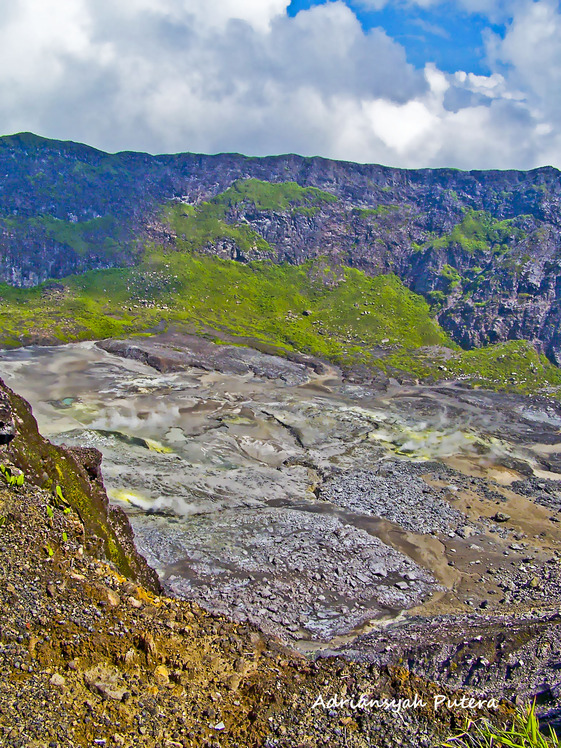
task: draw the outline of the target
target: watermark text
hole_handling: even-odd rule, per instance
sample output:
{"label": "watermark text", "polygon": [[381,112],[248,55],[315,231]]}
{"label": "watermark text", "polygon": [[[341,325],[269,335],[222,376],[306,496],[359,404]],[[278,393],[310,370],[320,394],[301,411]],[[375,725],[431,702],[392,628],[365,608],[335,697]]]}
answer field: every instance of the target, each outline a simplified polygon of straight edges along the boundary
{"label": "watermark text", "polygon": [[317,696],[312,708],[322,708],[330,710],[343,709],[359,710],[378,709],[397,714],[412,709],[426,708],[430,703],[436,712],[441,708],[456,709],[476,710],[486,709],[498,709],[499,701],[493,698],[485,699],[479,699],[466,695],[452,697],[441,694],[436,694],[429,700],[425,700],[416,694],[411,698],[390,699],[386,697],[374,698],[366,694],[362,694],[356,698],[334,695],[326,698],[322,695]]}

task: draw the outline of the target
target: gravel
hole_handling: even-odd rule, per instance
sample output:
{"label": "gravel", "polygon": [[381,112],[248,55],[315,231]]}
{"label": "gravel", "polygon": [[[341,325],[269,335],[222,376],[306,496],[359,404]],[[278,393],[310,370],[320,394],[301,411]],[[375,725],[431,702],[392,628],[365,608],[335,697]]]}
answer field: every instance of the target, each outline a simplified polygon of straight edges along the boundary
{"label": "gravel", "polygon": [[349,509],[354,512],[384,518],[408,530],[419,533],[447,533],[466,523],[466,517],[451,506],[442,496],[445,491],[432,488],[410,469],[411,462],[401,461],[387,461],[375,470],[348,471],[332,477],[323,484],[319,495],[321,499]]}

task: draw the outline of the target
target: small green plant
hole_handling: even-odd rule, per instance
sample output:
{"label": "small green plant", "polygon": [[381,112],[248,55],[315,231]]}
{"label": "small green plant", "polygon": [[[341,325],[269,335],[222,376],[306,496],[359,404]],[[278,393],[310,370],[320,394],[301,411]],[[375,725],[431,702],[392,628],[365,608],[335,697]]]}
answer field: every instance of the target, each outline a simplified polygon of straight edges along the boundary
{"label": "small green plant", "polygon": [[448,738],[441,748],[559,748],[561,742],[550,726],[548,736],[540,732],[539,720],[535,712],[535,702],[524,711],[519,711],[515,713],[512,725],[508,728],[500,728],[492,724],[486,719],[481,719],[476,721],[468,720],[463,732],[454,737]]}
{"label": "small green plant", "polygon": [[66,508],[68,508],[68,502],[64,496],[60,485],[56,485],[54,492],[54,498],[56,505],[60,507],[61,505],[65,507],[64,512],[66,513]]}
{"label": "small green plant", "polygon": [[524,237],[526,232],[521,227],[522,215],[515,219],[510,219],[499,221],[485,211],[478,211],[469,209],[465,211],[462,220],[447,234],[429,241],[422,245],[423,250],[429,246],[436,248],[448,248],[458,244],[466,252],[472,254],[478,252],[487,252],[491,250],[498,254],[504,253],[513,242]]}
{"label": "small green plant", "polygon": [[45,550],[49,558],[51,558],[54,554],[54,552],[52,548],[48,544],[45,546]]}
{"label": "small green plant", "polygon": [[25,477],[23,473],[14,474],[11,468],[4,465],[0,463],[0,471],[4,478],[6,482],[9,486],[15,486],[22,487],[25,481]]}
{"label": "small green plant", "polygon": [[440,271],[440,276],[447,285],[449,290],[453,289],[459,284],[462,279],[456,268],[453,267],[447,264],[444,264]]}
{"label": "small green plant", "polygon": [[63,532],[62,535],[62,539],[65,544],[68,540],[68,536],[66,532]]}
{"label": "small green plant", "polygon": [[54,515],[54,513],[52,507],[48,505],[46,509],[47,515],[49,519],[52,519]]}
{"label": "small green plant", "polygon": [[4,527],[5,523],[6,525],[7,520],[6,516],[1,516],[0,519],[0,528]]}

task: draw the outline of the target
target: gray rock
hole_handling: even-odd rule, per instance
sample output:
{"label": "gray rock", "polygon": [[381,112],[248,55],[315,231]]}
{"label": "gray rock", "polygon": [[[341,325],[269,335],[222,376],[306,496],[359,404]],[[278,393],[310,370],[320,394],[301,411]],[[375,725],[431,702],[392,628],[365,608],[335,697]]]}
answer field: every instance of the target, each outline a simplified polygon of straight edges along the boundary
{"label": "gray rock", "polygon": [[492,519],[497,522],[501,523],[506,522],[510,519],[510,515],[500,511],[497,511],[494,516],[490,519]]}

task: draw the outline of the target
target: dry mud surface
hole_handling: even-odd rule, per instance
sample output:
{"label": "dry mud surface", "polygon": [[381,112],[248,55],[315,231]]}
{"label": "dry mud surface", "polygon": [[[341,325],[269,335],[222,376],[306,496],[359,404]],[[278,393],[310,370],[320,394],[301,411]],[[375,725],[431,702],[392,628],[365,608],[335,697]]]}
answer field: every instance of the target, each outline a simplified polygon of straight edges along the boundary
{"label": "dry mud surface", "polygon": [[[43,433],[59,443],[97,447],[104,453],[103,476],[112,500],[126,508],[139,548],[159,574],[167,592],[240,622],[249,622],[305,653],[343,652],[352,658],[379,663],[405,660],[413,670],[455,686],[467,684],[512,697],[541,693],[555,706],[558,662],[557,610],[561,603],[559,560],[561,549],[561,408],[549,400],[463,389],[452,384],[432,387],[389,385],[381,391],[343,381],[339,371],[305,361],[287,362],[253,351],[250,360],[231,347],[195,344],[191,338],[176,337],[131,343],[81,344],[51,348],[30,348],[2,354],[0,375],[32,404]],[[504,644],[515,622],[518,629],[512,646]]]}

